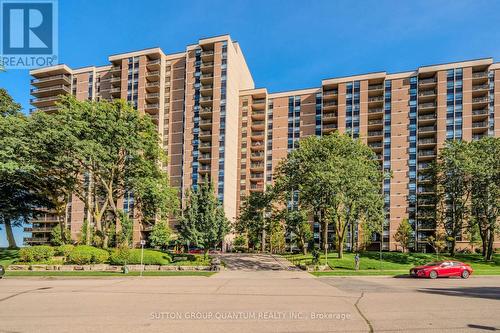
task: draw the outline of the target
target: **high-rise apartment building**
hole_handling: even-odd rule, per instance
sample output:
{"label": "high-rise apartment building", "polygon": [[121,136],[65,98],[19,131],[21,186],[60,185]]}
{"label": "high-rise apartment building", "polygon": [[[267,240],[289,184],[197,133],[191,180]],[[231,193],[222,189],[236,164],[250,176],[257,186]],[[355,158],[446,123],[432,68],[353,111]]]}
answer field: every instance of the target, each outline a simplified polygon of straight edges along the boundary
{"label": "high-rise apartment building", "polygon": [[[485,136],[500,136],[500,63],[493,63],[492,58],[420,67],[415,70],[393,74],[382,72],[326,79],[316,88],[270,94],[265,88],[256,88],[238,43],[225,35],[201,40],[196,44],[189,45],[185,52],[167,55],[158,48],[110,56],[111,65],[73,69],[64,65],[32,70],[32,104],[36,109],[47,112],[56,112],[55,102],[60,94],[73,94],[79,99],[106,99],[121,98],[130,102],[140,111],[150,114],[157,125],[169,158],[168,170],[172,185],[178,188],[181,197],[205,175],[209,176],[229,219],[235,220],[241,200],[252,191],[264,191],[266,185],[273,183],[273,173],[279,162],[296,146],[299,139],[312,135],[325,135],[336,130],[361,139],[377,154],[382,169],[392,173],[392,179],[384,179],[383,188],[386,211],[386,221],[382,238],[374,239],[374,244],[388,250],[398,249],[393,237],[400,222],[407,217],[415,230],[415,243],[418,250],[426,249],[426,239],[435,229],[435,211],[433,187],[426,170],[446,141],[452,139],[475,140]],[[31,245],[47,241],[49,231],[59,217],[48,214],[27,228],[33,235],[25,240]],[[83,204],[73,197],[70,212],[72,236],[77,237],[85,214]],[[134,241],[138,242],[149,231],[136,222],[134,228]],[[133,194],[123,197],[123,210],[133,210]],[[319,243],[320,226],[312,220],[315,240]]]}

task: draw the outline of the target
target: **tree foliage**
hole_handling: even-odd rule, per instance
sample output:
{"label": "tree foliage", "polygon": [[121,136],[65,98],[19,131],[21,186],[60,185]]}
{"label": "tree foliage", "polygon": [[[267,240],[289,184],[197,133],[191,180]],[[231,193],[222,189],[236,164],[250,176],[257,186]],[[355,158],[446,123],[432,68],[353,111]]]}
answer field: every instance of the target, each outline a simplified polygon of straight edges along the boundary
{"label": "tree foliage", "polygon": [[158,221],[153,227],[151,232],[149,236],[149,241],[151,246],[160,248],[165,249],[169,244],[172,232],[168,224],[164,221]]}
{"label": "tree foliage", "polygon": [[406,252],[409,248],[412,241],[412,231],[413,231],[408,219],[404,218],[399,225],[397,230],[394,236],[394,240],[399,243],[403,250],[403,252]]}
{"label": "tree foliage", "polygon": [[247,235],[249,242],[249,246],[255,249],[256,247],[260,245],[263,252],[266,247],[265,241],[266,237],[266,232],[269,232],[271,224],[272,196],[272,191],[269,190],[265,192],[251,192],[250,195],[244,198],[241,205],[240,215],[235,226],[236,232]]}
{"label": "tree foliage", "polygon": [[189,192],[184,213],[179,228],[180,234],[184,241],[200,247],[204,249],[205,253],[214,248],[223,241],[230,229],[229,222],[225,215],[223,208],[218,202],[211,182],[206,179],[194,189]]}
{"label": "tree foliage", "polygon": [[330,223],[334,225],[336,245],[339,257],[342,257],[344,240],[349,226],[354,225],[359,227],[361,222],[373,225],[373,229],[382,224],[384,216],[383,211],[383,199],[381,195],[382,173],[371,149],[359,140],[355,140],[348,136],[335,133],[324,137],[312,136],[300,141],[299,148],[291,152],[287,158],[279,166],[277,172],[276,187],[278,191],[286,193],[298,192],[298,200],[302,206],[312,211],[316,219],[322,225],[323,239],[323,249],[327,252],[327,230]]}

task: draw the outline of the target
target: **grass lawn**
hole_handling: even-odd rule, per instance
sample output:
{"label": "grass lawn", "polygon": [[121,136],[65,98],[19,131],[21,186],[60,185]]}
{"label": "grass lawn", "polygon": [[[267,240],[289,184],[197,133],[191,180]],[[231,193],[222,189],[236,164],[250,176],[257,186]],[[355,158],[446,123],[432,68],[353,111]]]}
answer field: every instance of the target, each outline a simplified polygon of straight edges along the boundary
{"label": "grass lawn", "polygon": [[[140,272],[130,272],[127,274],[112,272],[84,271],[63,271],[65,272],[57,271],[8,271],[5,275],[6,278],[13,277],[36,277],[40,276],[55,277],[106,277],[110,276],[115,277],[129,277],[140,276]],[[200,271],[145,271],[142,276],[197,276],[208,277],[216,273],[213,272]]]}
{"label": "grass lawn", "polygon": [[[316,276],[324,276],[331,275],[335,276],[358,275],[393,275],[408,274],[409,269],[417,265],[421,265],[433,261],[437,261],[436,254],[412,253],[406,254],[394,252],[384,253],[382,255],[383,261],[379,260],[380,256],[379,252],[364,252],[360,254],[360,271],[354,271],[354,254],[350,253],[344,253],[343,259],[338,259],[336,253],[329,253],[328,260],[328,264],[333,271],[313,272],[312,274]],[[485,262],[479,254],[457,254],[454,258],[444,255],[439,255],[439,260],[443,260],[447,259],[456,260],[471,264],[476,275],[500,275],[500,254],[495,254],[492,262]],[[310,254],[306,255],[297,254],[284,256],[294,264],[304,264],[308,265],[312,264],[312,257]],[[325,257],[322,254],[320,264],[324,264]]]}

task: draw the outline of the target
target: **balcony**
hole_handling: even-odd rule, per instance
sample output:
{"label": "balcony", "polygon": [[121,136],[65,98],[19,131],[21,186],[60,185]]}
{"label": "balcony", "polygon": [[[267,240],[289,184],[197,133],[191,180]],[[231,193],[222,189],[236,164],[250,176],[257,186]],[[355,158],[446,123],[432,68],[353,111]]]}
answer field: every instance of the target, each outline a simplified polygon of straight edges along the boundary
{"label": "balcony", "polygon": [[263,191],[264,189],[264,188],[263,184],[251,184],[250,189],[250,191]]}
{"label": "balcony", "polygon": [[368,126],[383,125],[383,119],[375,119],[373,120],[368,120]]}
{"label": "balcony", "polygon": [[52,95],[57,95],[61,94],[70,93],[70,89],[69,86],[63,85],[54,85],[56,86],[52,86],[40,88],[32,88],[30,92],[33,96],[40,97],[44,97]]}
{"label": "balcony", "polygon": [[50,242],[50,238],[46,238],[32,237],[28,237],[24,238],[24,243],[27,244],[41,244],[48,243]]}
{"label": "balcony", "polygon": [[436,127],[434,126],[422,126],[424,127],[419,127],[418,130],[419,133],[431,132],[435,132],[436,131]]}
{"label": "balcony", "polygon": [[211,118],[205,119],[207,118],[202,118],[199,122],[200,127],[203,128],[211,127],[212,123],[212,119]]}
{"label": "balcony", "polygon": [[202,151],[210,151],[212,147],[211,144],[211,142],[201,142],[199,146],[199,150]]}
{"label": "balcony", "polygon": [[476,85],[472,86],[472,91],[485,91],[489,90],[489,85],[487,84],[479,84],[481,85]]}
{"label": "balcony", "polygon": [[66,74],[59,74],[41,78],[37,78],[31,79],[31,84],[37,87],[44,87],[51,86],[59,84],[63,85],[66,84],[68,85],[71,84],[71,76]]}
{"label": "balcony", "polygon": [[368,102],[371,103],[376,103],[383,102],[384,97],[382,96],[376,96],[372,97],[368,97]]}
{"label": "balcony", "polygon": [[476,103],[479,104],[483,103],[487,103],[489,102],[489,98],[486,96],[484,97],[480,97],[472,98],[472,103]]}
{"label": "balcony", "polygon": [[434,90],[421,90],[423,91],[419,91],[418,96],[421,97],[434,96],[436,95],[436,91]]}
{"label": "balcony", "polygon": [[253,180],[259,180],[263,179],[264,175],[264,173],[250,173],[250,179]]}
{"label": "balcony", "polygon": [[207,141],[211,140],[212,134],[212,132],[210,131],[200,131],[199,134],[199,139],[202,141]]}
{"label": "balcony", "polygon": [[209,153],[203,153],[199,155],[198,160],[203,163],[204,162],[210,162],[211,160],[211,154]]}
{"label": "balcony", "polygon": [[338,104],[338,102],[336,101],[332,101],[326,102],[326,100],[323,104],[323,108],[326,110],[330,109],[334,109],[337,108]]}
{"label": "balcony", "polygon": [[200,79],[202,83],[205,82],[211,82],[213,79],[213,73],[205,73],[200,75]]}
{"label": "balcony", "polygon": [[382,136],[383,135],[383,131],[369,131],[368,133],[368,137]]}
{"label": "balcony", "polygon": [[436,153],[433,149],[431,150],[419,150],[417,155],[419,159],[423,159],[421,160],[427,159],[431,159],[436,157]]}
{"label": "balcony", "polygon": [[434,146],[437,142],[435,138],[427,138],[423,139],[419,139],[418,141],[418,145],[421,146]]}
{"label": "balcony", "polygon": [[159,69],[161,66],[161,59],[152,59],[147,62],[146,65],[148,69]]}
{"label": "balcony", "polygon": [[332,99],[338,96],[338,90],[336,89],[334,90],[324,90],[323,93],[323,100],[327,100]]}
{"label": "balcony", "polygon": [[323,127],[322,128],[324,133],[326,133],[334,131],[337,129],[337,124],[323,124]]}
{"label": "balcony", "polygon": [[158,81],[160,77],[160,72],[158,71],[151,71],[146,73],[146,79],[149,81]]}
{"label": "balcony", "polygon": [[121,72],[122,68],[119,66],[112,66],[109,71],[110,73],[114,73]]}
{"label": "balcony", "polygon": [[265,129],[265,121],[263,120],[257,121],[252,121],[251,126],[252,130],[261,130]]}
{"label": "balcony", "polygon": [[204,107],[203,109],[202,107],[199,113],[201,118],[211,118],[212,116],[212,108],[208,107]]}
{"label": "balcony", "polygon": [[160,87],[160,82],[158,81],[154,81],[152,82],[147,82],[146,85],[146,90],[149,92],[158,92]]}
{"label": "balcony", "polygon": [[418,106],[418,108],[422,110],[426,110],[435,109],[437,106],[437,104],[432,102],[428,103],[420,103]]}
{"label": "balcony", "polygon": [[251,114],[252,120],[265,120],[265,111],[253,111]]}
{"label": "balcony", "polygon": [[157,101],[159,100],[160,94],[158,93],[147,93],[145,96],[146,100],[149,101]]}
{"label": "balcony", "polygon": [[472,124],[472,128],[487,128],[488,126],[488,122],[484,121],[482,122],[473,122]]}
{"label": "balcony", "polygon": [[251,143],[251,148],[252,150],[256,150],[260,151],[264,150],[264,143],[261,141],[255,141]]}
{"label": "balcony", "polygon": [[472,78],[475,79],[479,79],[488,78],[488,72],[486,71],[482,71],[480,72],[473,72],[472,74]]}
{"label": "balcony", "polygon": [[487,109],[480,109],[476,110],[473,110],[472,113],[473,116],[485,116],[489,115],[489,110]]}
{"label": "balcony", "polygon": [[437,83],[436,77],[435,79],[434,77],[432,78],[421,79],[418,81],[419,85],[429,85]]}
{"label": "balcony", "polygon": [[41,107],[52,106],[56,103],[55,102],[59,100],[61,98],[58,96],[49,96],[51,97],[46,97],[30,99],[30,103],[34,106],[38,107],[40,109]]}
{"label": "balcony", "polygon": [[159,108],[159,104],[157,103],[147,103],[146,105],[145,103],[144,110],[148,112],[153,111],[157,111]]}
{"label": "balcony", "polygon": [[377,113],[381,113],[383,112],[383,108],[369,108],[368,111],[369,114]]}
{"label": "balcony", "polygon": [[214,51],[203,51],[201,54],[201,58],[204,60],[212,60],[214,56]]}
{"label": "balcony", "polygon": [[214,62],[203,62],[200,67],[203,69],[210,68],[214,67]]}
{"label": "balcony", "polygon": [[255,170],[263,170],[264,168],[264,163],[251,163],[250,165],[250,169]]}
{"label": "balcony", "polygon": [[252,131],[251,136],[252,140],[263,140],[264,134],[265,136],[265,131]]}
{"label": "balcony", "polygon": [[379,90],[383,90],[384,89],[384,85],[382,84],[375,84],[373,85],[369,85],[368,88],[369,91]]}

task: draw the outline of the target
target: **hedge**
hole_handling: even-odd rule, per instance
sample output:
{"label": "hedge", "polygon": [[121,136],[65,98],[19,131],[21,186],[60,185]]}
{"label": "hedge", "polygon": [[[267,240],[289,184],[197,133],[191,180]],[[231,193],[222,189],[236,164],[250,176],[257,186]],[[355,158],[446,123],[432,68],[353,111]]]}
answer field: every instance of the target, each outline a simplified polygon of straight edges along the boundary
{"label": "hedge", "polygon": [[46,261],[51,260],[55,253],[54,248],[44,245],[39,246],[25,247],[19,250],[19,258],[21,262],[26,262],[30,263],[35,262]]}
{"label": "hedge", "polygon": [[88,264],[96,264],[105,263],[109,257],[109,253],[105,250],[85,245],[75,246],[74,248],[69,254],[68,261],[72,263],[81,265]]}
{"label": "hedge", "polygon": [[66,245],[60,245],[60,246],[56,248],[56,254],[60,256],[68,257],[71,252],[74,248],[74,245],[68,244],[64,244]]}
{"label": "hedge", "polygon": [[[110,258],[110,263],[115,265],[134,264],[141,264],[141,249],[127,249],[119,248],[112,251]],[[143,264],[150,265],[168,265],[171,261],[170,256],[167,254],[158,251],[150,250],[144,250]]]}

